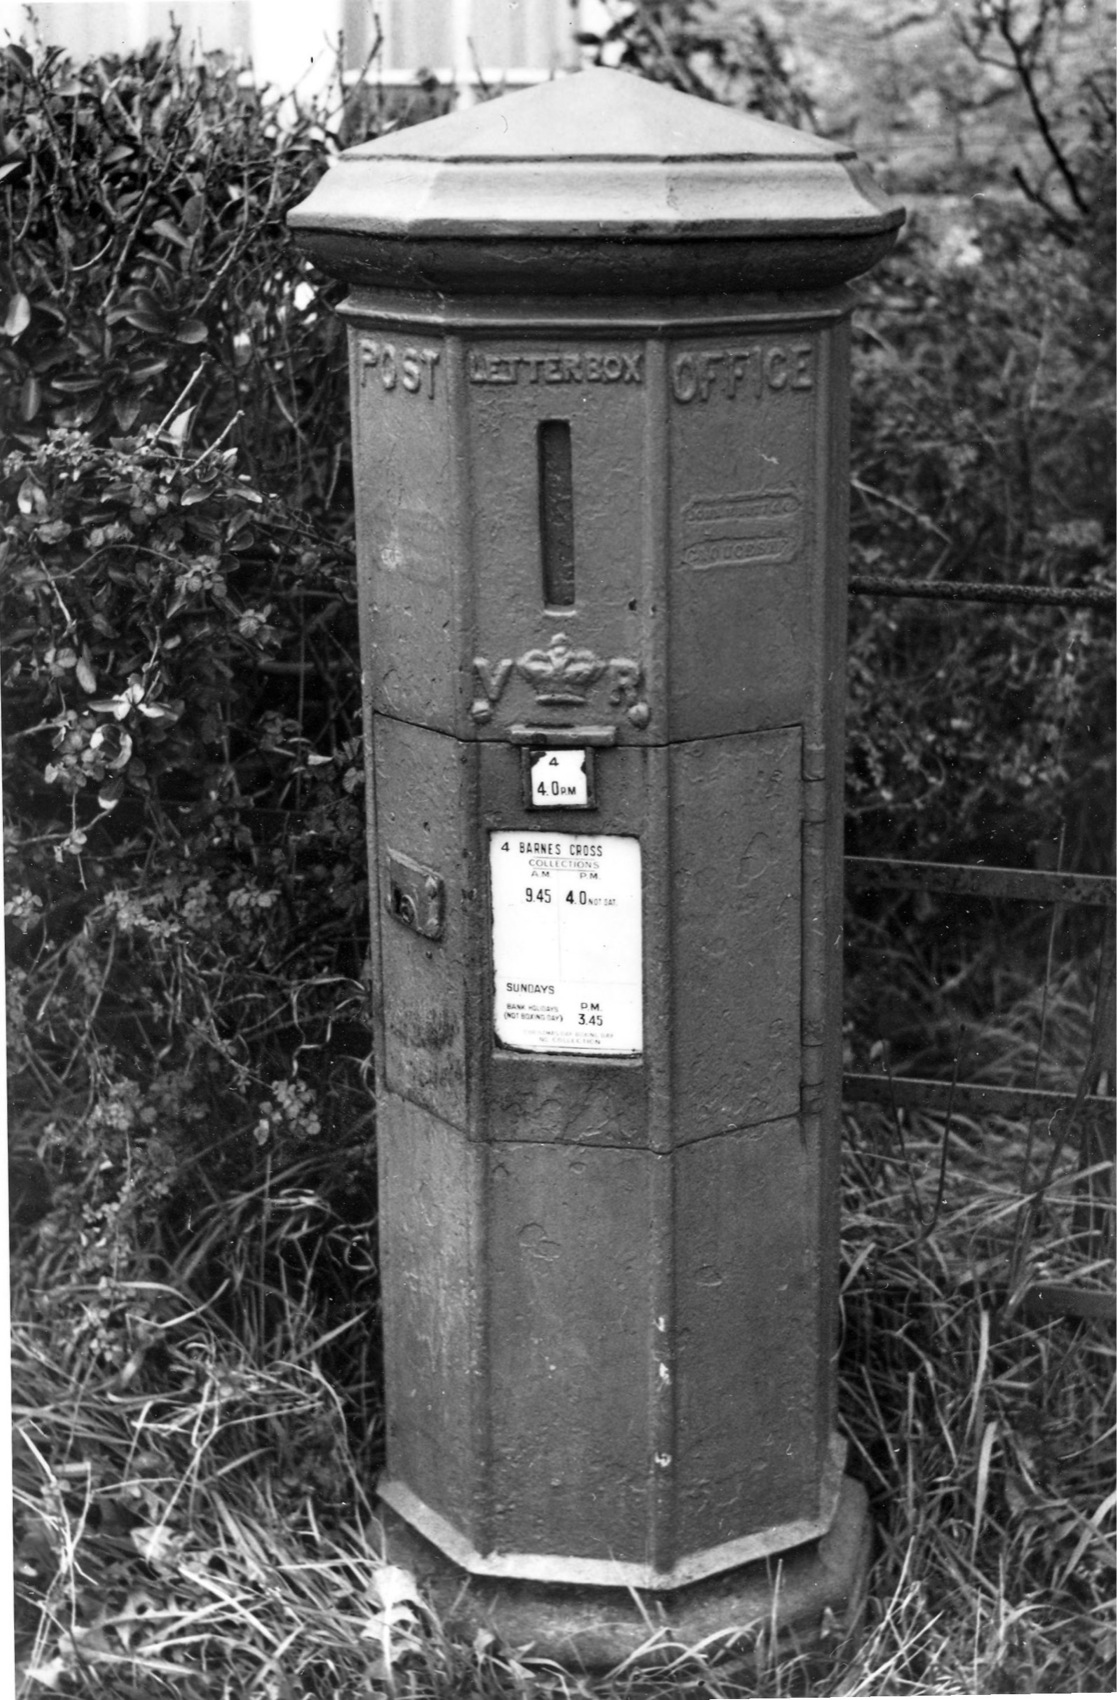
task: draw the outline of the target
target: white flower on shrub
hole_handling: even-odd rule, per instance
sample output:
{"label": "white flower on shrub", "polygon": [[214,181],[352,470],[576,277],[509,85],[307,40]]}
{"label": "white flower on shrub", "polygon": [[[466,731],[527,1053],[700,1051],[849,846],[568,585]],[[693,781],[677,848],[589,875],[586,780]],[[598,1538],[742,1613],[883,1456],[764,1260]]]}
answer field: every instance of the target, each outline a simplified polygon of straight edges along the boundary
{"label": "white flower on shrub", "polygon": [[43,906],[42,899],[24,887],[20,887],[4,902],[4,914],[12,920],[22,933],[28,933],[39,921]]}
{"label": "white flower on shrub", "polygon": [[75,829],[65,836],[60,843],[54,846],[54,857],[57,863],[61,863],[65,855],[80,856],[88,841],[86,834],[79,829]]}
{"label": "white flower on shrub", "polygon": [[935,257],[936,262],[940,269],[965,271],[983,263],[984,257],[976,229],[959,224],[950,227],[941,238]]}
{"label": "white flower on shrub", "polygon": [[226,899],[228,908],[234,915],[239,914],[243,915],[253,910],[267,910],[273,907],[280,897],[277,889],[263,889],[253,883],[247,883],[230,891]]}
{"label": "white flower on shrub", "polygon": [[128,1132],[135,1127],[140,1110],[141,1092],[138,1083],[127,1078],[110,1081],[102,1096],[89,1113],[88,1122],[89,1128],[110,1128],[119,1132]]}
{"label": "white flower on shrub", "polygon": [[89,749],[102,752],[106,768],[112,771],[119,771],[126,766],[133,753],[133,741],[130,735],[117,724],[109,723],[97,728],[90,737]]}
{"label": "white flower on shrub", "polygon": [[145,934],[155,939],[166,940],[175,937],[181,930],[178,918],[174,915],[163,917],[154,912],[164,907],[166,893],[160,891],[142,896],[120,888],[112,888],[105,894],[104,907],[106,914],[111,917],[121,932],[126,935]]}
{"label": "white flower on shrub", "polygon": [[317,1111],[315,1094],[309,1086],[296,1078],[289,1080],[278,1079],[270,1082],[271,1099],[262,1100],[258,1106],[260,1116],[254,1128],[254,1136],[258,1144],[264,1145],[273,1134],[286,1130],[302,1137],[316,1137],[321,1131],[321,1121]]}
{"label": "white flower on shrub", "polygon": [[181,900],[181,914],[183,922],[189,927],[199,930],[204,927],[212,927],[218,914],[217,902],[214,896],[211,882],[207,877],[192,883],[186,890]]}
{"label": "white flower on shrub", "polygon": [[262,609],[246,608],[238,619],[237,630],[240,636],[250,641],[264,639],[275,636],[268,626],[269,617],[273,611],[272,605],[268,604]]}
{"label": "white flower on shrub", "polygon": [[129,675],[125,689],[113,698],[94,702],[91,706],[101,712],[109,712],[118,720],[124,720],[134,709],[144,716],[150,718],[176,718],[175,712],[169,705],[151,700],[150,684],[137,672]]}

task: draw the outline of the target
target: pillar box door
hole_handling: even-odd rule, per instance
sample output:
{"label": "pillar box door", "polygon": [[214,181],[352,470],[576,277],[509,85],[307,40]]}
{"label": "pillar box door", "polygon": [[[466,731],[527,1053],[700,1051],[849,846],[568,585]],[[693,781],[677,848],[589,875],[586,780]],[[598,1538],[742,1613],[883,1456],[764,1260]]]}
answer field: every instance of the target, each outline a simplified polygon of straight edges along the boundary
{"label": "pillar box door", "polygon": [[369,784],[388,1452],[382,1499],[459,1566],[478,1576],[672,1590],[819,1539],[833,1523],[844,1469],[834,1410],[840,1060],[841,811],[844,679],[848,281],[889,249],[899,223],[845,148],[615,72],[590,70],[350,150],[290,218],[298,240],[325,270],[347,279]]}

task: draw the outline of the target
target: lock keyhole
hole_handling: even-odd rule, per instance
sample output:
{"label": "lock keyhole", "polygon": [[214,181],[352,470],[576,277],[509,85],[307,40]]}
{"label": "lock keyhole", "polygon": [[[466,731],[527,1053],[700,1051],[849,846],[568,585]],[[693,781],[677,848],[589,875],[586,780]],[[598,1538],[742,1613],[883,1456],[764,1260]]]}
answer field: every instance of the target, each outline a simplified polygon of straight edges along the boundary
{"label": "lock keyhole", "polygon": [[445,897],[444,882],[435,871],[394,850],[387,850],[383,904],[388,913],[402,925],[426,938],[436,939],[441,937],[444,923]]}
{"label": "lock keyhole", "polygon": [[397,887],[393,887],[392,894],[392,912],[406,925],[414,927],[417,919],[416,907],[413,898]]}

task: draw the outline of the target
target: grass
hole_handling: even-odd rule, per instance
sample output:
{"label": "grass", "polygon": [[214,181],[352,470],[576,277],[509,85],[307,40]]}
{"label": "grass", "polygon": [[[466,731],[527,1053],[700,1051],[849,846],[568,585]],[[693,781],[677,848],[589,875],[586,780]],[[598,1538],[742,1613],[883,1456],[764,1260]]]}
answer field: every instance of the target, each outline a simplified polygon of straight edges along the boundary
{"label": "grass", "polygon": [[[863,1636],[824,1669],[757,1650],[662,1647],[658,1670],[628,1667],[592,1678],[533,1659],[531,1649],[451,1636],[402,1571],[384,1563],[370,1490],[382,1446],[374,1222],[359,1211],[371,1185],[306,1158],[279,1171],[263,1155],[254,1181],[220,1197],[198,1192],[175,1232],[123,1269],[96,1262],[74,1190],[18,1246],[14,1269],[17,1646],[20,1694],[363,1700],[367,1697],[699,1696],[1109,1692],[1115,1679],[1113,1510],[1114,1334],[1103,1321],[1032,1313],[1027,1295],[1037,1281],[1099,1286],[1110,1279],[1112,1217],[1082,1216],[1082,1179],[1071,1147],[1058,1151],[1049,1185],[1036,1194],[1053,1149],[1047,1131],[1007,1122],[865,1110],[846,1124],[840,1409],[851,1443],[851,1466],[871,1495],[880,1542]],[[1049,1050],[1078,1055],[1090,1019],[1080,980],[1069,966],[1057,973],[1046,1001],[1020,995],[983,1036],[985,1078],[1020,1067],[1042,1023]]]}
{"label": "grass", "polygon": [[[878,1572],[878,1621],[860,1655],[852,1693],[1075,1692],[1108,1687],[1113,1668],[1113,1333],[1105,1324],[1064,1318],[1031,1321],[1011,1278],[1019,1252],[1017,1229],[1029,1203],[1020,1191],[1020,1161],[1028,1131],[1018,1125],[954,1121],[941,1208],[932,1216],[944,1127],[935,1117],[918,1118],[907,1131],[904,1157],[884,1116],[857,1125],[846,1164],[843,1407],[861,1473],[875,1502],[884,1550]],[[1069,1283],[1084,1284],[1097,1274],[1091,1250],[1073,1234],[1079,1178],[1071,1171],[1048,1190],[1039,1234],[1029,1244],[1031,1268]]]}

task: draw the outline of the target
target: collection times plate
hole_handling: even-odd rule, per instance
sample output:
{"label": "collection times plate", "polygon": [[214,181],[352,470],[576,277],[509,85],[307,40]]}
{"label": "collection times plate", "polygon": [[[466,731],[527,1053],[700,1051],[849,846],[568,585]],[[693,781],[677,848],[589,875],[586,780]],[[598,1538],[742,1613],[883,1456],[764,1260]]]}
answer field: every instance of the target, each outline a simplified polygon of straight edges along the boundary
{"label": "collection times plate", "polygon": [[640,841],[629,836],[519,831],[494,831],[490,836],[496,1036],[501,1045],[523,1051],[636,1055],[643,1048],[641,857]]}

